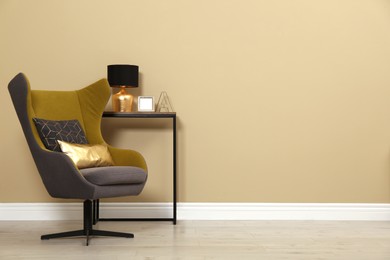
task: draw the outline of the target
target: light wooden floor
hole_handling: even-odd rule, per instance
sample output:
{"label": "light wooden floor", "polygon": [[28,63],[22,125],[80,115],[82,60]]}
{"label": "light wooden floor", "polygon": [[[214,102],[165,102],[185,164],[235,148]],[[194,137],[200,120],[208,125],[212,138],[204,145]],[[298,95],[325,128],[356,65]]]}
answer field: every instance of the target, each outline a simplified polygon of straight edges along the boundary
{"label": "light wooden floor", "polygon": [[207,259],[263,259],[267,260],[278,259],[328,259],[357,260],[361,259],[374,260],[378,259],[390,260],[390,222],[373,222],[305,221],[179,221],[178,225],[174,226],[169,222],[100,222],[96,228],[115,231],[132,232],[136,235],[134,239],[122,238],[92,238],[90,246],[84,246],[85,240],[81,238],[40,240],[40,234],[59,232],[77,229],[81,228],[81,221],[44,221],[12,222],[0,221],[0,259],[98,259],[110,260],[121,259],[159,259],[186,259],[190,260]]}

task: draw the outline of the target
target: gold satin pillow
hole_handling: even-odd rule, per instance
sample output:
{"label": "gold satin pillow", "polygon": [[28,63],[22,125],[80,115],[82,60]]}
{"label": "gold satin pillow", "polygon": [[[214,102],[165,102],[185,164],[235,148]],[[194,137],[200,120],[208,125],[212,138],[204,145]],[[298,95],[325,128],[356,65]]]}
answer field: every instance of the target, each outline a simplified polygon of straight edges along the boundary
{"label": "gold satin pillow", "polygon": [[98,144],[98,145],[79,144],[75,144],[57,140],[60,146],[62,152],[69,156],[79,169],[94,167],[105,166],[110,166],[114,165],[112,158],[108,150],[107,146]]}

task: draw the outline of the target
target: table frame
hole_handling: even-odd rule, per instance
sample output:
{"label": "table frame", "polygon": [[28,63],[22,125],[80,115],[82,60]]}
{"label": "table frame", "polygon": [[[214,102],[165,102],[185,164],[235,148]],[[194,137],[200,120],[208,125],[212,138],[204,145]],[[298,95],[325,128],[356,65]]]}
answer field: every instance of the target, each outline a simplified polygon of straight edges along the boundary
{"label": "table frame", "polygon": [[99,221],[172,221],[174,225],[176,225],[177,219],[177,143],[176,112],[117,112],[105,111],[102,116],[104,118],[168,118],[172,118],[173,144],[173,206],[173,214],[172,218],[99,218],[99,200],[93,200],[93,221],[95,225]]}

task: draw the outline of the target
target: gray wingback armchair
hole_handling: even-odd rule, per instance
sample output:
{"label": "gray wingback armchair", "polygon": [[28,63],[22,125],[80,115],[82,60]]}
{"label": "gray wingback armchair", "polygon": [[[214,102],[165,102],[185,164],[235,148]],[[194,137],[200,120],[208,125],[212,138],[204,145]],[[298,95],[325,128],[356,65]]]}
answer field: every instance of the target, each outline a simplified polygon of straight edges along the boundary
{"label": "gray wingback armchair", "polygon": [[[84,222],[83,229],[79,230],[40,236],[42,240],[57,238],[79,236],[86,236],[86,245],[89,245],[89,236],[111,236],[133,238],[134,234],[97,230],[93,229],[94,220],[99,199],[104,198],[134,195],[138,195],[143,189],[147,179],[147,165],[141,154],[135,151],[115,148],[106,144],[103,139],[100,129],[102,114],[110,95],[109,85],[106,79],[100,80],[82,89],[74,91],[53,91],[31,90],[29,82],[25,75],[20,73],[11,80],[8,87],[14,106],[36,166],[46,189],[52,197],[70,199],[84,199]],[[70,120],[77,119],[80,123],[90,144],[103,144],[107,145],[115,166],[87,168],[79,170],[73,162],[66,154],[48,150],[43,143],[33,122],[33,118],[44,118],[50,120]]]}

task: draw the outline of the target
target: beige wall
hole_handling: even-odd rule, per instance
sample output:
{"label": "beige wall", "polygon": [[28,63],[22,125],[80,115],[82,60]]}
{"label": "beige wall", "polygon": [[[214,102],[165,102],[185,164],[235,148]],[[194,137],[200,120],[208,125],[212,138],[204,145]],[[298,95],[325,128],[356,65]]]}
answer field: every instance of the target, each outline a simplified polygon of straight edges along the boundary
{"label": "beige wall", "polygon": [[[106,76],[106,65],[116,63],[138,64],[142,75],[142,85],[135,93],[158,97],[161,91],[167,90],[179,117],[179,199],[186,202],[390,202],[390,2],[386,0],[281,0],[273,1],[251,0],[121,0],[100,1],[90,0],[37,0],[33,1],[0,0],[0,45],[1,165],[0,202],[37,202],[54,201],[46,193],[33,163],[6,89],[9,80],[20,71],[28,75],[33,89],[74,90]],[[139,201],[169,201],[171,197],[171,137],[169,121],[127,121],[110,119],[103,122],[103,134],[112,145],[138,149],[146,156],[150,169],[149,182]],[[133,201],[135,198],[123,198],[119,201]]]}

